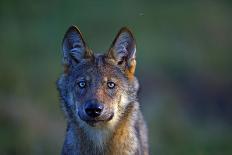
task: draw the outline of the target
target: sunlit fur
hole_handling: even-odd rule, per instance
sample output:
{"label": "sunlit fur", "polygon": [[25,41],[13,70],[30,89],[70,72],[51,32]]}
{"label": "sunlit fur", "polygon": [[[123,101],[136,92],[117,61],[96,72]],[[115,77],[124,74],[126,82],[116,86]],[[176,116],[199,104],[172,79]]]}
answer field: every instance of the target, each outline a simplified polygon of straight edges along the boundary
{"label": "sunlit fur", "polygon": [[[76,51],[79,52],[73,57],[69,56],[69,53],[63,53],[63,62],[66,67],[66,69],[57,81],[57,85],[60,95],[61,101],[61,105],[67,119],[67,127],[66,136],[62,152],[63,155],[69,154],[74,155],[119,155],[148,154],[147,133],[146,127],[141,113],[139,108],[139,104],[137,100],[137,93],[139,86],[133,70],[131,73],[131,67],[135,67],[131,61],[135,61],[135,45],[131,32],[125,28],[119,32],[109,51],[105,54],[93,54],[91,50],[87,48],[79,30],[72,26],[67,32],[64,38],[63,45],[63,51],[72,53]],[[104,110],[98,119],[103,121],[96,121],[95,123],[91,124],[80,118],[78,112],[85,103],[90,99],[94,99],[104,105]],[[79,88],[76,83],[80,79],[88,81],[85,89]],[[114,89],[110,89],[106,86],[107,81],[113,81],[116,85]],[[125,50],[118,55],[114,52],[120,52],[120,50]],[[128,45],[131,45],[133,49],[129,49]],[[128,58],[124,60],[124,56],[128,56]],[[113,113],[113,118],[109,117]],[[132,54],[128,52],[134,52]]]}

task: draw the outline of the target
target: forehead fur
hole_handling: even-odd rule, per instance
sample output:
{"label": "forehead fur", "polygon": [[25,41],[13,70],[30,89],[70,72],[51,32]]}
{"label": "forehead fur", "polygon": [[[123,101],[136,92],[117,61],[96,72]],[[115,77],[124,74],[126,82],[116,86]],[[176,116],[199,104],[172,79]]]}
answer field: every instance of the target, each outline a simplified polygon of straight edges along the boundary
{"label": "forehead fur", "polygon": [[76,78],[79,76],[83,76],[93,74],[95,77],[97,73],[98,74],[102,77],[125,79],[126,80],[127,78],[123,70],[124,69],[122,69],[116,65],[113,64],[105,55],[101,54],[96,54],[98,55],[94,55],[92,59],[86,59],[81,62],[77,64],[72,66],[71,70],[69,75],[75,76]]}

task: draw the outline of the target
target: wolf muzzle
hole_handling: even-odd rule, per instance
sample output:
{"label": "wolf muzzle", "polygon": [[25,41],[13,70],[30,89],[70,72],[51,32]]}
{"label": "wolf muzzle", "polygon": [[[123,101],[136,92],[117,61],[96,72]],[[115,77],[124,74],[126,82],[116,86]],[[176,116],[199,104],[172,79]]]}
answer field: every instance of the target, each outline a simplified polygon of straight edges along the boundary
{"label": "wolf muzzle", "polygon": [[78,107],[78,112],[79,118],[83,121],[84,121],[92,126],[99,122],[105,122],[109,121],[113,118],[114,114],[114,112],[108,108],[104,106],[104,104],[95,99],[91,99],[93,100],[89,100],[82,104]]}

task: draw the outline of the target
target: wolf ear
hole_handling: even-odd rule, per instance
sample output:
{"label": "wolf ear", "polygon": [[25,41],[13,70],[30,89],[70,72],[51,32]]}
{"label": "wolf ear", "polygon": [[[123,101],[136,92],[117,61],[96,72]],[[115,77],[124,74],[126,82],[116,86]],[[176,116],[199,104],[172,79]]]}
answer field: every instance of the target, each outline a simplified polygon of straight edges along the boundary
{"label": "wolf ear", "polygon": [[124,67],[125,67],[126,71],[128,74],[133,76],[134,72],[135,72],[136,62],[135,57],[136,59],[136,45],[135,40],[132,33],[128,28],[124,27],[120,29],[114,40],[108,53],[108,58],[110,58],[116,65],[120,65]]}
{"label": "wolf ear", "polygon": [[77,63],[81,62],[81,60],[89,57],[92,55],[90,50],[86,47],[85,41],[84,41],[81,33],[77,27],[75,26],[71,26],[67,31],[64,36],[62,45],[63,53],[63,63],[65,66],[69,66],[73,64],[73,63]]}

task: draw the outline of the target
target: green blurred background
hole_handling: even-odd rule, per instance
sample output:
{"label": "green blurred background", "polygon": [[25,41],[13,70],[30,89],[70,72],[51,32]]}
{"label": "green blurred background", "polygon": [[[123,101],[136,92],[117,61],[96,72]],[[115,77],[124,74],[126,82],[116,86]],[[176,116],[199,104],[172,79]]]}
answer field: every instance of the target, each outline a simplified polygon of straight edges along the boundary
{"label": "green blurred background", "polygon": [[115,1],[103,0],[99,1],[89,0],[84,1],[74,0],[58,1],[52,0],[22,0],[18,1],[0,0],[0,7],[0,109],[0,155],[27,154],[59,154],[62,146],[66,126],[63,113],[60,109],[59,97],[54,83],[62,71],[61,58],[61,42],[64,34],[69,26],[75,24],[80,28],[88,45],[95,51],[106,51],[109,47],[118,30],[123,26],[127,26],[131,28],[137,40],[137,59],[138,65],[136,74],[140,80],[141,89],[139,95],[142,110],[149,127],[149,139],[151,154],[168,155],[232,155],[232,149],[232,37],[232,1],[199,0],[191,1],[155,1],[121,0]]}

